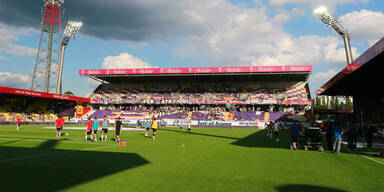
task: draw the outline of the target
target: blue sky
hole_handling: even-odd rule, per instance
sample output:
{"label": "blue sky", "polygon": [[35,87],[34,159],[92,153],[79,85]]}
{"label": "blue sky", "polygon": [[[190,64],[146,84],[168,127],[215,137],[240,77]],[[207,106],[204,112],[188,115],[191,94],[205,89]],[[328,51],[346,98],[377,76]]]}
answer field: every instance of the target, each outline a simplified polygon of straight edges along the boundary
{"label": "blue sky", "polygon": [[[249,0],[213,0],[209,1],[197,0],[171,0],[164,2],[153,0],[134,0],[130,1],[116,0],[113,5],[101,0],[65,1],[65,20],[74,19],[83,21],[83,27],[76,39],[71,40],[66,50],[63,79],[63,91],[72,90],[76,95],[85,96],[94,90],[96,84],[85,78],[79,78],[78,69],[124,68],[143,67],[178,67],[223,66],[272,65],[313,65],[314,69],[309,81],[312,93],[343,68],[346,64],[342,39],[334,32],[326,27],[312,15],[312,10],[319,5],[327,5],[351,34],[354,59],[375,42],[384,37],[384,1],[376,0]],[[22,88],[29,88],[38,44],[40,36],[39,25],[41,4],[25,6],[26,0],[19,1],[5,0],[0,4],[0,86],[6,86]],[[88,1],[93,6],[86,6]]]}

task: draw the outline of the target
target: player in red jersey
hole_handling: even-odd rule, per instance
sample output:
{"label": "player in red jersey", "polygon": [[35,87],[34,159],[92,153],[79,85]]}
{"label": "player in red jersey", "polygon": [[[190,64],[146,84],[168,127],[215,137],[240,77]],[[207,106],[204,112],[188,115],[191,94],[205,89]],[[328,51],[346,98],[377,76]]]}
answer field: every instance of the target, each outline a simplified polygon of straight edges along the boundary
{"label": "player in red jersey", "polygon": [[61,137],[62,130],[64,125],[64,120],[65,122],[64,118],[63,118],[60,116],[57,117],[59,118],[55,121],[56,127],[56,137],[59,138]]}
{"label": "player in red jersey", "polygon": [[92,122],[91,118],[88,118],[87,124],[87,128],[85,138],[85,142],[87,142],[88,136],[89,134],[91,138],[91,141],[94,141],[92,133],[92,129],[93,121]]}
{"label": "player in red jersey", "polygon": [[21,117],[17,117],[17,121],[16,126],[17,124],[17,130],[19,130],[21,125],[21,119],[22,121]]}

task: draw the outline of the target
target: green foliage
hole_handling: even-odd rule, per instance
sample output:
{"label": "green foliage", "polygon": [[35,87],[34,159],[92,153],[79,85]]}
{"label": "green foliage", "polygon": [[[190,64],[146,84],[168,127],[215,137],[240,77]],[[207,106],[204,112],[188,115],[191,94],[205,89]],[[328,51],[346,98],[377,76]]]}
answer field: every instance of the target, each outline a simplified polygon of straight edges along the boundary
{"label": "green foliage", "polygon": [[353,109],[353,104],[350,97],[347,97],[345,106],[346,110],[350,110]]}
{"label": "green foliage", "polygon": [[65,95],[69,95],[73,96],[75,94],[69,90],[65,91],[67,92],[64,92]]}

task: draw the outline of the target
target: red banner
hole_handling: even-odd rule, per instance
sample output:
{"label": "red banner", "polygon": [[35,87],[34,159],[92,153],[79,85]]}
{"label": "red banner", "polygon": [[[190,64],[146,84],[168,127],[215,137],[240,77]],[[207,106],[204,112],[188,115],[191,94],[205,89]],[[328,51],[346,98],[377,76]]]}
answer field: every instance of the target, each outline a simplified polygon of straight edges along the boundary
{"label": "red banner", "polygon": [[81,97],[65,95],[61,94],[55,94],[43,92],[33,91],[21,89],[6,87],[1,87],[0,85],[0,93],[4,93],[20,95],[35,97],[45,98],[54,99],[64,100],[77,101],[89,103],[90,101],[90,99]]}
{"label": "red banner", "polygon": [[80,118],[89,112],[91,109],[90,107],[86,107],[79,105],[77,105],[76,110],[76,117],[79,118]]}
{"label": "red banner", "polygon": [[208,74],[223,73],[227,74],[236,73],[266,73],[289,72],[312,72],[312,65],[287,65],[283,66],[253,66],[231,67],[210,67],[188,68],[151,68],[129,69],[87,69],[79,70],[79,75],[125,75],[158,74]]}

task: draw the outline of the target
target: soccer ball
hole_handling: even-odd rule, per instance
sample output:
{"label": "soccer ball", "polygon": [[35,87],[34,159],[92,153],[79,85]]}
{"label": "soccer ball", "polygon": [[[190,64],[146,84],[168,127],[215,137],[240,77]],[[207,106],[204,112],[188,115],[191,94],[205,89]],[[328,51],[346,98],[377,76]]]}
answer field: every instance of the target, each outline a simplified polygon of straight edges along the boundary
{"label": "soccer ball", "polygon": [[67,136],[70,134],[68,133],[64,134]]}

